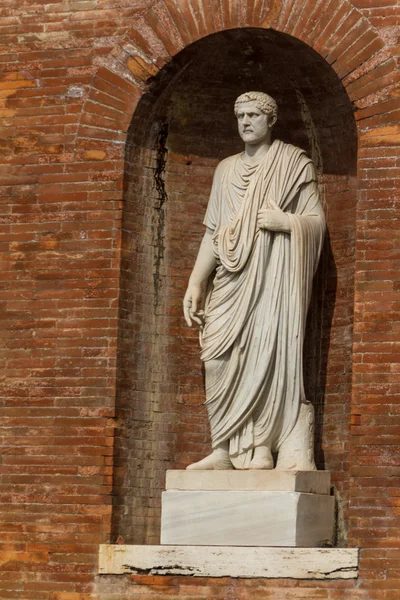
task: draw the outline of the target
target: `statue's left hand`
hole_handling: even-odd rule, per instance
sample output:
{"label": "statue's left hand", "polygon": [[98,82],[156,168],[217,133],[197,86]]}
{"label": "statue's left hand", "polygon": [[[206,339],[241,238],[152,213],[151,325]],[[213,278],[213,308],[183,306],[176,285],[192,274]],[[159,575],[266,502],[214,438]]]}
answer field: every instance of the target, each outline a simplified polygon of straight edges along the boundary
{"label": "statue's left hand", "polygon": [[264,208],[259,210],[257,217],[257,224],[259,228],[277,232],[285,232],[289,233],[291,230],[291,224],[289,216],[283,211],[282,211],[274,201],[269,200],[269,205],[273,208]]}

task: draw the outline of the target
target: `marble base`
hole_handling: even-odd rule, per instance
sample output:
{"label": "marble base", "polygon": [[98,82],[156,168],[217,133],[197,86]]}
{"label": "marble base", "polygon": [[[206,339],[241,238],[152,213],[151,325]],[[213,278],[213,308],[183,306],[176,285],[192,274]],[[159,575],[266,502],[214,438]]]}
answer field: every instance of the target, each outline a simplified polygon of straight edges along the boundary
{"label": "marble base", "polygon": [[358,577],[358,548],[260,548],[249,547],[245,548],[221,546],[217,547],[193,546],[151,546],[101,545],[99,556],[99,574],[106,575],[138,574],[142,575],[208,577],[257,578],[283,578],[329,580],[336,579],[352,579]]}
{"label": "marble base", "polygon": [[334,498],[326,494],[314,494],[301,492],[275,491],[179,491],[169,490],[163,493],[162,502],[161,544],[181,545],[262,546],[317,547],[331,544],[334,532]]}

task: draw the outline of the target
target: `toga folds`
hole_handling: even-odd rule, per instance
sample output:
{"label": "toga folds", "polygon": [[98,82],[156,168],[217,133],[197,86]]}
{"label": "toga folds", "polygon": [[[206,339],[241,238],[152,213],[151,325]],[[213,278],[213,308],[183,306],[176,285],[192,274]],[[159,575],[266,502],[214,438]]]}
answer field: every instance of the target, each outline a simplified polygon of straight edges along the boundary
{"label": "toga folds", "polygon": [[[258,164],[246,164],[240,154],[225,159],[217,167],[204,223],[213,233],[213,244],[217,267],[206,296],[204,327],[201,336],[202,358],[206,368],[206,400],[213,447],[228,440],[230,457],[236,468],[247,468],[255,445],[266,444],[276,451],[295,426],[301,402],[305,402],[302,357],[304,333],[314,271],[317,266],[324,238],[325,224],[313,163],[300,148],[275,140]],[[270,207],[269,200],[274,201],[291,219],[291,233],[274,232],[256,227],[259,209]]]}

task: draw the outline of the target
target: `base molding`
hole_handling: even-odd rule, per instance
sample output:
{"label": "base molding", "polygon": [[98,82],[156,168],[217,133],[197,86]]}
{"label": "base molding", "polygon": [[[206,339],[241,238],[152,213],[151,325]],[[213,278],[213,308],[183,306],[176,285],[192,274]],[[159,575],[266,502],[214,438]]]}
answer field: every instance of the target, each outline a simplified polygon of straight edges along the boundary
{"label": "base molding", "polygon": [[100,545],[99,560],[99,574],[109,575],[114,574],[173,575],[203,577],[264,578],[284,578],[329,580],[334,579],[353,579],[358,577],[359,552],[357,548],[295,548],[208,546],[114,545]]}

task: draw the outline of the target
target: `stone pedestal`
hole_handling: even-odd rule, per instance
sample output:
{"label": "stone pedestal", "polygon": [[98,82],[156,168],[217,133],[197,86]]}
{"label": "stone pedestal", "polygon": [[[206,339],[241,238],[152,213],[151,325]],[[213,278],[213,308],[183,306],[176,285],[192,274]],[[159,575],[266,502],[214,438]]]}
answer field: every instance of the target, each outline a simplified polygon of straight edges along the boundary
{"label": "stone pedestal", "polygon": [[317,547],[331,544],[334,531],[334,498],[329,495],[330,473],[321,471],[271,471],[168,471],[167,484],[162,500],[161,544],[176,545]]}

